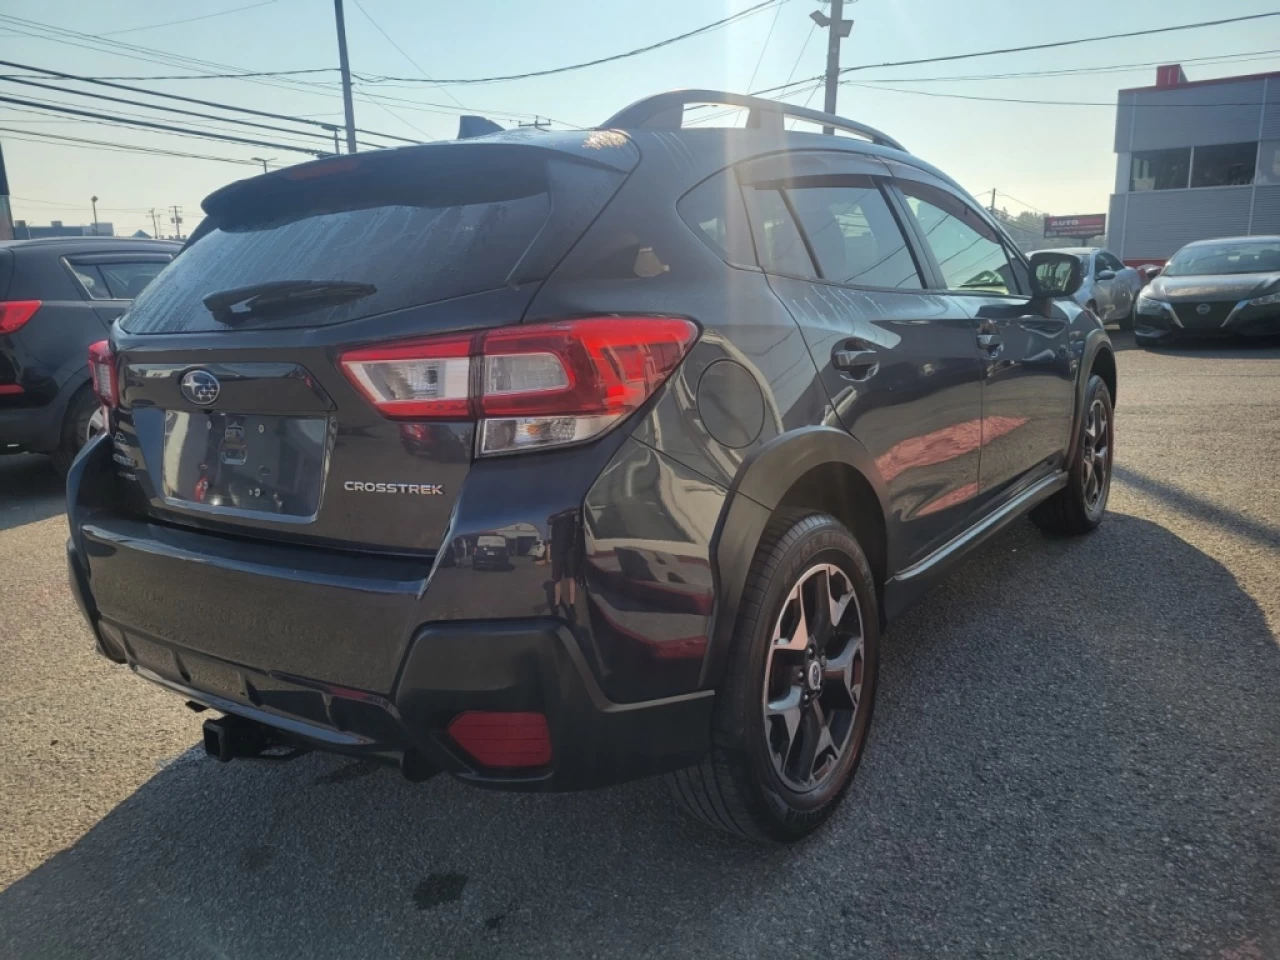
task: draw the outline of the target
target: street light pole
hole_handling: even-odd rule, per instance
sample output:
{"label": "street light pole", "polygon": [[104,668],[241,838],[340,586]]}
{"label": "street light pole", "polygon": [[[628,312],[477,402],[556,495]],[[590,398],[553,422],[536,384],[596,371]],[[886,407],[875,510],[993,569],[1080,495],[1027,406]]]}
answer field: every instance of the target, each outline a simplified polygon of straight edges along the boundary
{"label": "street light pole", "polygon": [[343,0],[334,0],[337,36],[338,40],[345,118],[346,136],[348,152],[353,153],[357,152],[351,79],[346,40]]}
{"label": "street light pole", "polygon": [[98,199],[96,195],[91,197],[91,202],[93,210],[93,235],[97,237],[99,233],[98,222],[98,217],[96,209],[96,203]]}

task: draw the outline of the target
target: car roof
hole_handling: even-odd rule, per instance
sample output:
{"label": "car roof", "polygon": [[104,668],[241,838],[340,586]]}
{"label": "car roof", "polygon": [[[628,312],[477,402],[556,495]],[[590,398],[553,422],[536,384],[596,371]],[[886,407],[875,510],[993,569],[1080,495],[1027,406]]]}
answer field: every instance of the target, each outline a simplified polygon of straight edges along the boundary
{"label": "car roof", "polygon": [[53,249],[66,253],[86,253],[109,252],[116,250],[175,252],[181,249],[182,243],[175,241],[135,238],[78,236],[76,237],[52,237],[6,241],[0,242],[0,250],[19,251],[29,249]]}
{"label": "car roof", "polygon": [[1185,247],[1205,246],[1215,244],[1255,242],[1272,243],[1280,243],[1280,235],[1253,235],[1251,236],[1242,236],[1213,238],[1189,242]]}

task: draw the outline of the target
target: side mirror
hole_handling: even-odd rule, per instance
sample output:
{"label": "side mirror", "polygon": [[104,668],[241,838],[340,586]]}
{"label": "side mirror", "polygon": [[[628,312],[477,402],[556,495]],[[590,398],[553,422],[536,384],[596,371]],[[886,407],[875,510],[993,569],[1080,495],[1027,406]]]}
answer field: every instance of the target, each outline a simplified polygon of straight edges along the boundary
{"label": "side mirror", "polygon": [[1113,280],[1116,276],[1115,271],[1108,269],[1104,269],[1097,274],[1096,279],[1099,281]]}
{"label": "side mirror", "polygon": [[1049,251],[1041,251],[1031,254],[1030,261],[1034,296],[1038,298],[1055,298],[1073,296],[1083,284],[1084,274],[1083,265],[1076,256]]}
{"label": "side mirror", "polygon": [[1146,277],[1150,280],[1160,276],[1163,272],[1163,267],[1154,265],[1145,268]]}

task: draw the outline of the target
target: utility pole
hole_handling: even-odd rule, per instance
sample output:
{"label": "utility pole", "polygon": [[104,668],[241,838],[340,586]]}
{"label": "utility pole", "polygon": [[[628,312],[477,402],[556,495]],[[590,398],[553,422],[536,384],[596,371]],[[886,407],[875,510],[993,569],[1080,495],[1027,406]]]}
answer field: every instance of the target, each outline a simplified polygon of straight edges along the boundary
{"label": "utility pole", "polygon": [[98,217],[96,210],[96,205],[98,197],[95,195],[91,197],[91,201],[93,212],[93,236],[99,236]]}
{"label": "utility pole", "polygon": [[[853,21],[842,19],[843,0],[831,0],[831,12],[829,17],[820,11],[815,11],[810,14],[811,19],[820,26],[828,29],[827,65],[825,83],[825,112],[832,114],[836,113],[840,66],[840,42],[850,35]],[[834,128],[824,125],[823,132],[829,135],[834,134]]]}
{"label": "utility pole", "polygon": [[275,158],[263,158],[254,156],[250,159],[261,162],[264,174],[268,172],[268,162],[277,159]]}
{"label": "utility pole", "polygon": [[993,187],[991,194],[990,213],[994,216],[996,212],[996,203],[997,189]]}
{"label": "utility pole", "polygon": [[183,221],[181,214],[181,207],[174,204],[171,208],[173,215],[170,220],[174,225],[176,233],[176,239],[180,240],[184,239],[182,235],[181,225]]}
{"label": "utility pole", "polygon": [[529,123],[523,122],[518,122],[516,126],[538,129],[538,130],[549,129],[551,121],[542,119],[539,115],[535,115],[535,120]]}
{"label": "utility pole", "polygon": [[334,0],[344,105],[347,146],[349,154],[357,152],[351,79],[346,40],[343,0]]}
{"label": "utility pole", "polygon": [[151,208],[149,211],[149,215],[151,219],[153,227],[153,238],[160,239],[160,231],[157,214],[155,208]]}

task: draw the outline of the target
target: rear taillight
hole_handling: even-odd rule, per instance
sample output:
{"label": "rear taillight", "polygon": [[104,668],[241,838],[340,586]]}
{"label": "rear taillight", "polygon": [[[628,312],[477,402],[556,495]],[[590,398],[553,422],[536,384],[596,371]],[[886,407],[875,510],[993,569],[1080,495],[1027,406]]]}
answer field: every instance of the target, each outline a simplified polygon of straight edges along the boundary
{"label": "rear taillight", "polygon": [[475,419],[479,421],[479,454],[494,454],[559,445],[594,438],[638,408],[677,367],[698,335],[696,326],[686,319],[663,317],[601,317],[496,329],[471,335],[431,338],[360,349],[343,354],[339,361],[348,378],[386,416],[397,419]]}
{"label": "rear taillight", "polygon": [[0,301],[0,335],[11,334],[22,328],[41,307],[43,301],[35,300],[27,300],[23,301]]}
{"label": "rear taillight", "polygon": [[89,369],[94,392],[100,401],[113,409],[118,403],[118,394],[114,354],[108,341],[104,340],[92,344],[89,349]]}

